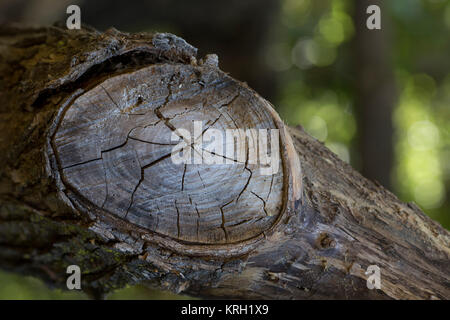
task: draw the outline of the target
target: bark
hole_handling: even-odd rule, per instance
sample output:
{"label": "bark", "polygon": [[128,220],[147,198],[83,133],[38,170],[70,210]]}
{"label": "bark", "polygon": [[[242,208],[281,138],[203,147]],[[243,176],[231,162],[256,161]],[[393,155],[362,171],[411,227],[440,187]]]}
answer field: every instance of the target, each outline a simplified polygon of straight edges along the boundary
{"label": "bark", "polygon": [[[295,196],[295,186],[302,185],[301,200],[283,198],[287,208],[274,226],[255,237],[231,243],[195,244],[166,237],[104,212],[97,207],[79,201],[80,195],[68,192],[59,179],[49,152],[50,134],[55,131],[55,121],[72,101],[104,80],[153,66],[167,66],[201,68],[211,61],[196,62],[196,50],[181,39],[168,34],[125,34],[112,29],[102,34],[93,30],[67,31],[58,27],[38,28],[19,28],[11,26],[0,29],[0,104],[1,108],[0,121],[0,268],[40,277],[53,286],[65,288],[67,265],[77,264],[82,269],[82,289],[97,298],[128,284],[141,283],[195,296],[213,298],[326,299],[450,299],[450,237],[448,232],[429,218],[414,204],[401,202],[389,191],[363,177],[299,127],[288,129],[302,170],[288,170],[283,172],[290,180],[282,186]],[[374,263],[381,268],[381,290],[367,289],[365,270]],[[243,84],[231,80],[242,92],[253,93],[256,102],[260,97]],[[293,159],[290,141],[281,139],[288,159]]]}

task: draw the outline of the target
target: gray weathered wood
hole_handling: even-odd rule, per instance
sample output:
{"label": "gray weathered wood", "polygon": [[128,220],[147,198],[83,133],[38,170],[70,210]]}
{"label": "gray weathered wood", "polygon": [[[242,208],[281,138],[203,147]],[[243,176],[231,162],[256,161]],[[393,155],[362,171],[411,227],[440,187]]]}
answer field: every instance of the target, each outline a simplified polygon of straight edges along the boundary
{"label": "gray weathered wood", "polygon": [[[300,173],[298,157],[290,159],[284,149],[274,151],[274,174],[262,172],[258,151],[265,152],[259,137],[259,130],[264,130],[271,140],[270,130],[285,130],[283,124],[270,105],[250,90],[218,70],[216,65],[187,65],[157,64],[146,68],[107,79],[71,101],[55,120],[54,129],[49,138],[50,173],[60,179],[61,193],[66,197],[95,206],[102,215],[112,215],[139,227],[188,243],[205,244],[234,243],[258,237],[272,227],[281,217],[286,209],[284,203],[290,196],[289,179],[284,179],[295,165]],[[190,156],[183,163],[174,163],[171,155],[180,151]],[[287,144],[293,149],[292,142],[275,131],[277,137],[271,144]],[[216,130],[218,143],[211,144],[207,133]],[[209,155],[215,163],[207,163]],[[293,201],[300,200],[299,192]],[[186,130],[186,137],[178,130]],[[252,146],[251,153],[247,151],[247,146]],[[84,206],[80,210],[90,212]],[[236,136],[236,143],[232,131]]]}

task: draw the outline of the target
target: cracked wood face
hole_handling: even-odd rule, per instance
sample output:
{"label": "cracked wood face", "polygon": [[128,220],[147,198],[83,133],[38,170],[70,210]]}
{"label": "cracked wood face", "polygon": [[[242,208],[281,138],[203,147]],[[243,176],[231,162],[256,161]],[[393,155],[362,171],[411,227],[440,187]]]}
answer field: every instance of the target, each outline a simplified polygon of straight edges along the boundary
{"label": "cracked wood face", "polygon": [[[62,112],[50,141],[65,191],[83,203],[83,210],[94,209],[104,215],[111,215],[140,228],[186,244],[232,244],[259,237],[275,226],[283,215],[301,198],[301,175],[298,159],[284,125],[270,105],[250,89],[229,77],[214,66],[207,65],[199,66],[176,64],[157,64],[136,71],[111,77],[77,97]],[[250,160],[251,143],[249,139],[234,140],[236,155],[242,152],[243,157],[230,158],[225,151],[230,141],[225,139],[230,129],[240,129],[246,132],[259,133],[245,129],[278,129],[279,136],[273,142],[269,132],[267,153],[276,159],[279,169],[270,174],[263,174],[260,162]],[[184,151],[191,156],[191,162],[175,163],[171,155],[174,150],[179,151],[180,142],[186,143]],[[207,144],[215,139],[209,135],[214,129],[223,133],[224,140],[220,142],[221,148],[210,149]],[[188,141],[186,134],[180,134],[182,128],[193,138]],[[206,157],[220,163],[206,164]]]}

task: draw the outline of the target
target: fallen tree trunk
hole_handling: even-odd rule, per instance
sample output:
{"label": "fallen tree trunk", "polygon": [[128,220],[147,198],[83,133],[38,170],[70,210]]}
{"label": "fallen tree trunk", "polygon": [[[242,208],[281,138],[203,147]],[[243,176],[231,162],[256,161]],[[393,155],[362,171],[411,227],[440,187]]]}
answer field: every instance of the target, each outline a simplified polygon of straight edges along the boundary
{"label": "fallen tree trunk", "polygon": [[[450,299],[450,239],[448,231],[430,219],[416,205],[403,203],[381,186],[364,178],[299,127],[286,129],[268,104],[244,84],[237,82],[220,71],[212,55],[197,63],[195,49],[181,39],[169,34],[125,34],[112,29],[103,34],[93,30],[69,31],[56,27],[26,29],[8,25],[0,29],[1,120],[0,161],[0,268],[37,276],[54,286],[65,288],[67,266],[75,264],[82,270],[82,289],[96,298],[126,285],[139,283],[200,297],[283,299]],[[158,137],[160,130],[137,134],[133,129],[161,125],[162,130],[175,129],[176,120],[197,107],[203,115],[208,105],[231,113],[224,125],[240,119],[261,128],[275,127],[281,129],[282,172],[269,183],[257,175],[248,161],[234,164],[243,171],[242,176],[231,174],[228,179],[238,186],[238,198],[219,206],[213,201],[220,202],[235,191],[223,176],[215,197],[201,197],[201,189],[214,184],[207,179],[223,168],[209,172],[203,181],[201,175],[191,185],[189,166],[175,173],[180,189],[173,198],[166,198],[150,213],[138,213],[154,203],[145,203],[145,191],[156,197],[159,189],[150,187],[152,175],[166,175],[157,179],[161,188],[171,189],[170,165],[160,166],[169,157],[166,152],[144,164],[139,152],[144,146],[171,147],[170,141],[148,141],[143,138]],[[372,264],[381,269],[381,289],[368,290],[366,270]],[[134,152],[137,158],[127,158],[124,172],[117,177],[107,167],[110,158],[113,163]],[[152,111],[153,123],[138,123],[132,128],[121,122],[123,117],[148,117],[145,107]],[[210,201],[211,205],[197,208],[198,217],[188,210],[195,204],[199,201]],[[84,123],[96,123],[98,131],[84,131]],[[120,139],[115,130],[123,127],[130,129]],[[228,217],[240,217],[248,214],[246,219],[230,222]],[[187,195],[190,201],[184,203],[177,195]],[[137,143],[132,151],[122,151],[132,144]],[[152,174],[147,168],[160,168]],[[98,117],[106,114],[107,122]],[[296,166],[299,157],[302,170]]]}

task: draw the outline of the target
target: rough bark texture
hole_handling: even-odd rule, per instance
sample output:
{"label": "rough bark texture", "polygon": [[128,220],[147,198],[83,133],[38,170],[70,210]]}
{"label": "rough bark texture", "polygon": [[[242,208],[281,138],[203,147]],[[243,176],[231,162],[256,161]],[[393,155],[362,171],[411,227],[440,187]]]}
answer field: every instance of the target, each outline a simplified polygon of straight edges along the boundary
{"label": "rough bark texture", "polygon": [[[295,194],[296,179],[302,179],[303,189],[301,201],[292,201],[275,227],[256,238],[231,244],[201,245],[182,243],[111,216],[103,214],[62,194],[63,187],[53,172],[48,143],[55,121],[65,107],[82,94],[107,79],[154,65],[203,66],[195,60],[196,50],[181,39],[167,34],[124,34],[112,29],[103,34],[92,30],[69,31],[56,27],[27,29],[10,26],[0,29],[0,154],[0,268],[35,275],[55,286],[65,288],[67,265],[78,264],[82,271],[82,288],[96,298],[127,284],[141,283],[201,297],[295,299],[367,298],[374,299],[450,299],[450,236],[446,230],[423,214],[416,205],[403,203],[381,186],[364,178],[300,128],[288,129],[303,170],[289,172],[289,194]],[[369,290],[366,285],[365,269],[374,263],[381,268],[382,286],[380,290]],[[292,153],[287,142],[285,153]]]}

